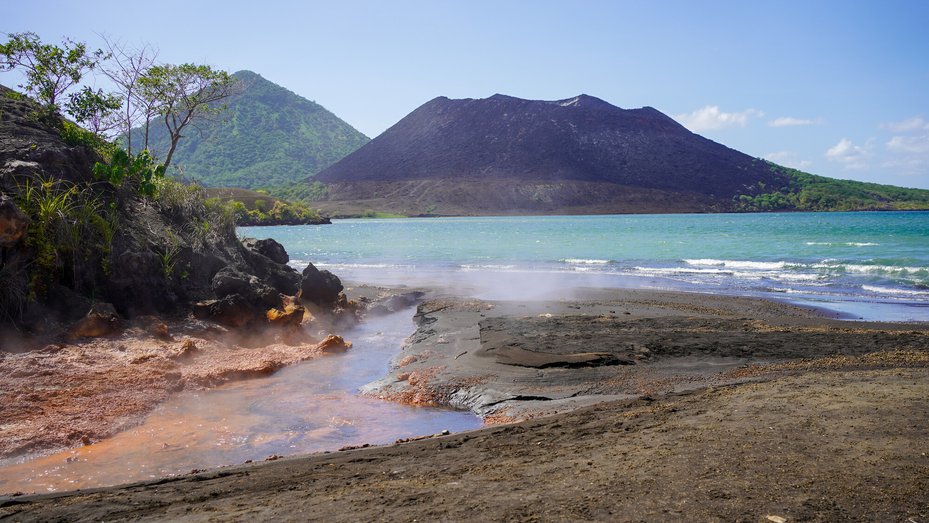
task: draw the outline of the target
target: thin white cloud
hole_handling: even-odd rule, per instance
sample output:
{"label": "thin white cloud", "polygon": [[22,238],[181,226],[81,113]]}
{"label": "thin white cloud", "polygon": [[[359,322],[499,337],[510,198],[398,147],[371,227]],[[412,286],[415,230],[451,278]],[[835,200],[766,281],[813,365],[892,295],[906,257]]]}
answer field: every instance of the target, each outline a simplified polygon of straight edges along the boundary
{"label": "thin white cloud", "polygon": [[861,146],[855,145],[848,139],[843,137],[837,144],[826,151],[825,156],[828,160],[842,164],[847,169],[862,169],[866,168],[871,157],[871,153],[869,145]]}
{"label": "thin white cloud", "polygon": [[821,118],[811,119],[788,117],[779,117],[770,121],[766,124],[770,127],[781,127],[800,126],[821,125],[825,121]]}
{"label": "thin white cloud", "polygon": [[891,168],[903,175],[925,175],[929,170],[929,159],[925,156],[918,156],[911,155],[896,158],[892,158],[884,162],[882,166],[886,168]]}
{"label": "thin white cloud", "polygon": [[929,130],[929,123],[920,116],[913,117],[897,122],[880,123],[881,128],[889,130],[896,133],[904,133],[923,130]]}
{"label": "thin white cloud", "polygon": [[709,105],[690,113],[680,114],[675,116],[676,120],[689,129],[694,132],[710,130],[717,130],[734,127],[745,127],[750,119],[756,117],[761,117],[765,114],[757,109],[750,108],[740,112],[733,112],[729,113],[721,111],[718,106],[709,106]]}
{"label": "thin white cloud", "polygon": [[921,134],[923,135],[901,136],[894,136],[885,144],[890,151],[898,153],[923,154],[929,153],[929,134]]}

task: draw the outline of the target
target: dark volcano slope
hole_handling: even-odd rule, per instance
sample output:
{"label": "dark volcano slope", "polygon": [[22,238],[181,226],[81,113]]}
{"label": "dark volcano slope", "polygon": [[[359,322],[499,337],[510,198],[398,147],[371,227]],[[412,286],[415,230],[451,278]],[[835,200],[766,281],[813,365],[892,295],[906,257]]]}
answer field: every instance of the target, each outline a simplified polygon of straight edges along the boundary
{"label": "dark volcano slope", "polygon": [[560,101],[530,101],[498,94],[486,99],[452,100],[441,96],[421,106],[378,137],[313,178],[328,185],[328,196],[321,206],[331,212],[351,214],[363,208],[408,214],[517,214],[729,211],[734,208],[733,198],[743,194],[753,195],[765,188],[787,186],[789,177],[773,170],[769,164],[692,133],[667,116],[651,107],[625,110],[588,95]]}

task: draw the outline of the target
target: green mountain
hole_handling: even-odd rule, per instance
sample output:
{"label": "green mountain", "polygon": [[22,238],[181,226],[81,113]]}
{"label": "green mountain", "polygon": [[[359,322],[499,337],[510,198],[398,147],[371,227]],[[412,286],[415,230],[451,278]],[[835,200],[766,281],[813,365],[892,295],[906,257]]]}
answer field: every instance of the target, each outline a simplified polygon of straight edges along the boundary
{"label": "green mountain", "polygon": [[[251,71],[239,71],[233,75],[242,82],[241,91],[226,100],[227,110],[214,119],[198,122],[195,127],[185,131],[171,163],[181,169],[181,176],[208,187],[229,187],[252,188],[286,185],[312,176],[368,142],[368,138],[317,103],[307,100]],[[149,146],[157,156],[163,157],[169,146],[167,133],[162,124],[156,121],[152,126]]]}

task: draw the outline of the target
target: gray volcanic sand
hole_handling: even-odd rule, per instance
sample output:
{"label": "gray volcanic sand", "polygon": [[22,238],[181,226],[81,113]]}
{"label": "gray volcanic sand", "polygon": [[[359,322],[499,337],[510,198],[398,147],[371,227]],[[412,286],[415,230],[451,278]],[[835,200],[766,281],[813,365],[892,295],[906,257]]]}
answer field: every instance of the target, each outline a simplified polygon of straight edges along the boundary
{"label": "gray volcanic sand", "polygon": [[473,410],[489,421],[510,421],[565,411],[603,401],[677,392],[744,380],[745,376],[731,372],[748,365],[836,355],[856,355],[897,349],[929,350],[928,325],[850,322],[835,320],[808,309],[756,299],[645,291],[589,291],[584,300],[564,302],[493,302],[456,298],[433,299],[420,305],[416,318],[418,328],[395,359],[389,376],[365,388],[368,394],[421,405],[446,405]]}
{"label": "gray volcanic sand", "polygon": [[397,444],[227,468],[175,479],[58,495],[0,498],[0,518],[18,521],[143,520],[262,520],[395,521],[468,520],[544,521],[553,520],[926,521],[929,512],[929,325],[844,323],[808,310],[765,301],[686,294],[613,291],[591,294],[581,301],[526,304],[454,299],[432,300],[420,305],[418,328],[384,380],[369,387],[369,392],[402,401],[467,406],[495,421],[530,419],[476,431]]}

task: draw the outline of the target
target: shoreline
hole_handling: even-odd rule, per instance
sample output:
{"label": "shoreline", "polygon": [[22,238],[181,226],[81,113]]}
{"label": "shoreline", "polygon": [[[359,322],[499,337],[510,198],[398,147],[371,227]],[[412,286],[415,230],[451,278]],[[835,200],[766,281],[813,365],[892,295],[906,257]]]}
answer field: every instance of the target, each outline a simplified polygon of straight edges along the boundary
{"label": "shoreline", "polygon": [[[874,439],[898,429],[910,435],[905,445],[926,445],[929,432],[907,421],[926,414],[924,402],[902,402],[895,391],[903,386],[909,399],[929,391],[929,325],[853,322],[824,317],[821,313],[766,300],[668,292],[592,290],[580,301],[520,303],[434,296],[419,305],[417,330],[395,359],[389,375],[368,387],[366,393],[413,404],[466,407],[483,414],[489,426],[475,431],[385,446],[293,457],[269,463],[225,467],[198,474],[129,485],[48,495],[0,497],[0,516],[39,520],[64,515],[94,519],[167,517],[184,513],[199,521],[221,509],[224,519],[237,519],[248,514],[283,518],[301,503],[325,504],[324,515],[340,520],[370,517],[404,519],[459,513],[455,505],[492,508],[497,516],[524,519],[551,505],[541,500],[514,517],[514,499],[496,506],[497,489],[488,490],[466,470],[515,467],[523,473],[500,479],[516,490],[540,493],[548,479],[535,486],[528,479],[549,470],[569,485],[578,477],[561,475],[581,464],[600,478],[619,462],[575,457],[591,450],[590,438],[601,439],[617,426],[634,421],[620,432],[637,441],[677,418],[710,433],[734,430],[744,459],[723,467],[737,482],[715,483],[717,489],[758,491],[763,482],[738,468],[746,459],[779,470],[768,446],[751,451],[759,418],[704,417],[739,400],[778,423],[791,422],[776,434],[819,457],[793,462],[792,474],[824,481],[823,488],[840,490],[838,512],[816,502],[811,510],[795,500],[776,499],[786,515],[853,515],[850,503],[861,501],[835,481],[824,480],[827,462],[795,419],[828,415],[834,432],[855,423],[883,423],[884,429]],[[702,452],[674,428],[668,435],[669,454],[654,446],[629,447],[621,455],[677,486],[707,481],[688,466],[677,472],[660,464],[674,457]],[[702,498],[706,505],[691,505],[700,517],[747,517],[745,497],[737,493],[725,498]],[[895,508],[870,497],[871,516],[914,515],[924,501],[918,497]],[[670,501],[644,496],[638,501],[624,497],[620,506],[644,517]],[[383,466],[432,479],[416,489],[393,475],[379,476]],[[828,459],[828,467],[861,478],[867,468],[859,462]],[[871,401],[859,417],[844,417],[830,405]],[[895,440],[884,449],[868,446],[881,459],[901,460],[902,443]],[[370,489],[388,488],[396,496],[384,506]],[[449,480],[469,496],[465,501],[443,487]],[[890,478],[886,483],[896,493],[913,489]],[[280,492],[283,469],[296,491]],[[212,494],[191,498],[184,492],[192,486]],[[561,451],[539,454],[532,448],[546,449],[556,442]],[[762,390],[778,391],[794,400],[762,395]],[[417,500],[398,508],[394,501],[413,495]],[[625,448],[631,441],[622,440],[604,450]],[[128,497],[141,504],[123,510]],[[599,483],[594,492],[605,492],[613,487]],[[926,456],[911,467],[929,467]],[[701,506],[716,507],[717,512],[701,512]],[[574,502],[592,504],[581,494]],[[777,450],[793,455],[794,447]],[[320,491],[319,481],[332,486]],[[537,465],[524,462],[529,454]]]}

